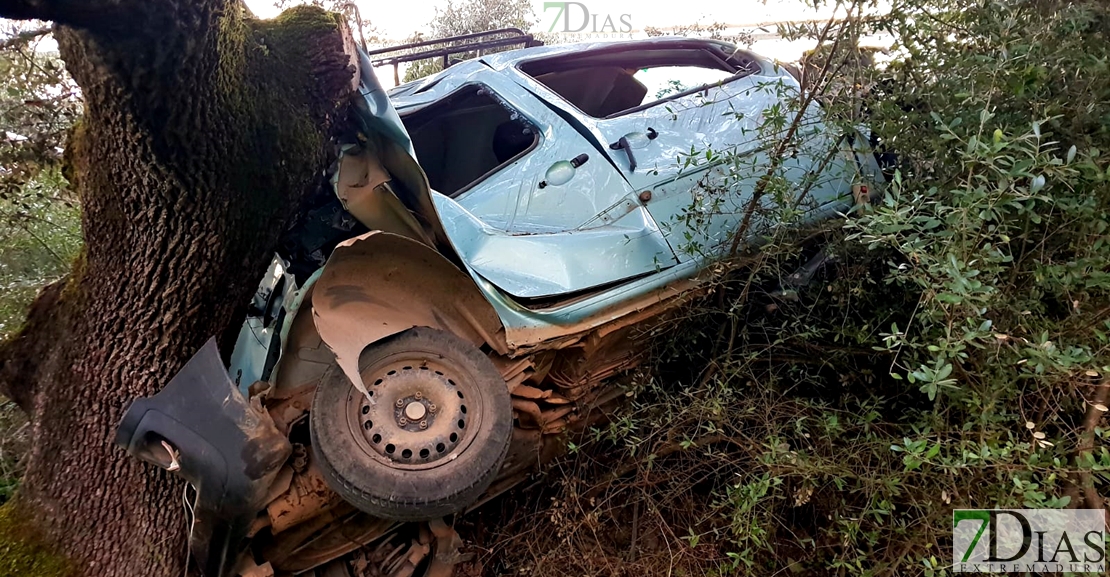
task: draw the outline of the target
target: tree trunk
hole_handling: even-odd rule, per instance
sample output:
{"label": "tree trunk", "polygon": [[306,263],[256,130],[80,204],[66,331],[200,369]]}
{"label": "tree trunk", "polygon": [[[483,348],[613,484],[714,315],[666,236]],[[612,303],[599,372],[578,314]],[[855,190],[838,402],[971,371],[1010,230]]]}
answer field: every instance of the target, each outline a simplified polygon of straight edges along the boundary
{"label": "tree trunk", "polygon": [[54,20],[61,54],[85,97],[85,114],[67,149],[68,176],[82,202],[85,248],[69,277],[42,292],[19,335],[0,349],[0,388],[31,415],[34,438],[25,478],[13,504],[22,523],[62,554],[78,574],[142,576],[182,574],[185,565],[187,528],[182,503],[183,483],[113,446],[114,430],[132,399],[157,392],[211,335],[219,335],[226,355],[252,291],[268,263],[283,227],[305,194],[319,186],[330,154],[329,139],[343,120],[356,77],[349,31],[335,16],[314,8],[295,8],[273,21],[255,21],[237,0],[18,0],[0,4],[0,16]]}

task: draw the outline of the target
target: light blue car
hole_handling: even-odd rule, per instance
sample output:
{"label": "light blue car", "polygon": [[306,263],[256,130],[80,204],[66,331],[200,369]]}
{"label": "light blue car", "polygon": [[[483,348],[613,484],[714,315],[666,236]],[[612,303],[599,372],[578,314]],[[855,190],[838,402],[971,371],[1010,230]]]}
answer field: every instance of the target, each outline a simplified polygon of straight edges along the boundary
{"label": "light blue car", "polygon": [[[345,138],[327,190],[287,234],[256,296],[228,369],[235,387],[268,416],[294,455],[254,483],[259,514],[278,550],[303,548],[293,528],[343,507],[380,520],[424,521],[466,510],[509,487],[565,446],[564,434],[597,421],[624,396],[611,378],[636,366],[644,347],[634,336],[696,291],[714,257],[730,248],[759,180],[772,168],[804,193],[803,221],[841,214],[883,178],[862,134],[845,135],[827,127],[817,106],[806,113],[800,135],[773,165],[767,125],[799,87],[795,78],[774,63],[723,41],[664,38],[643,41],[537,47],[478,57],[388,92],[383,91],[365,54],[355,114],[361,129]],[[304,569],[296,560],[269,555],[272,565],[283,572]],[[304,505],[304,486],[330,494]],[[757,220],[748,237],[777,224]],[[781,195],[767,194],[758,207],[784,201]]]}

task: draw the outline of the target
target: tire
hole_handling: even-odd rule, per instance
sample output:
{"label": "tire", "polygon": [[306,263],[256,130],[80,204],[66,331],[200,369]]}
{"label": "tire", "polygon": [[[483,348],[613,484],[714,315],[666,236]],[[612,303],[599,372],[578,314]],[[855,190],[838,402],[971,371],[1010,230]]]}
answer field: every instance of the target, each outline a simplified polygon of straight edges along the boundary
{"label": "tire", "polygon": [[512,435],[512,408],[508,390],[500,374],[489,358],[473,345],[449,333],[420,326],[365,348],[360,358],[361,375],[371,397],[362,395],[335,364],[323,376],[315,393],[309,418],[313,455],[327,484],[350,504],[376,517],[401,521],[425,521],[460,512],[475,501],[492,483],[507,453]]}

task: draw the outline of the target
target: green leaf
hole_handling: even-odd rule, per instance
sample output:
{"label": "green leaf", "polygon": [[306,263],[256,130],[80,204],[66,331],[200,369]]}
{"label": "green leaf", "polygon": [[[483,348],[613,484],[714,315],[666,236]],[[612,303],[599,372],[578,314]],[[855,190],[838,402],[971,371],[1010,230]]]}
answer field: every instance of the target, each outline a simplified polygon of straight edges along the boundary
{"label": "green leaf", "polygon": [[938,301],[945,303],[952,304],[959,304],[963,302],[963,298],[957,295],[950,293],[939,293],[936,297]]}
{"label": "green leaf", "polygon": [[1042,175],[1037,175],[1031,180],[1030,187],[1030,192],[1035,193],[1042,189],[1045,185],[1045,177]]}

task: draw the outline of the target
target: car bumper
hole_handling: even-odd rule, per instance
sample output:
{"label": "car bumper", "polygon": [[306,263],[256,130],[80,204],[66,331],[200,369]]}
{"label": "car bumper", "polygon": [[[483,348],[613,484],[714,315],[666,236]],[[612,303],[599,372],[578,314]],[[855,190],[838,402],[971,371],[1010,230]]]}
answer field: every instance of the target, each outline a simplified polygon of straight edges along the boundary
{"label": "car bumper", "polygon": [[235,387],[225,369],[214,340],[210,340],[190,360],[162,391],[152,396],[135,400],[124,416],[117,430],[116,443],[141,460],[160,466],[185,479],[197,492],[194,508],[195,521],[190,545],[198,560],[202,574],[208,577],[223,577],[233,571],[238,552],[237,547],[246,535],[276,474],[292,452],[289,442],[260,407],[252,405]]}

